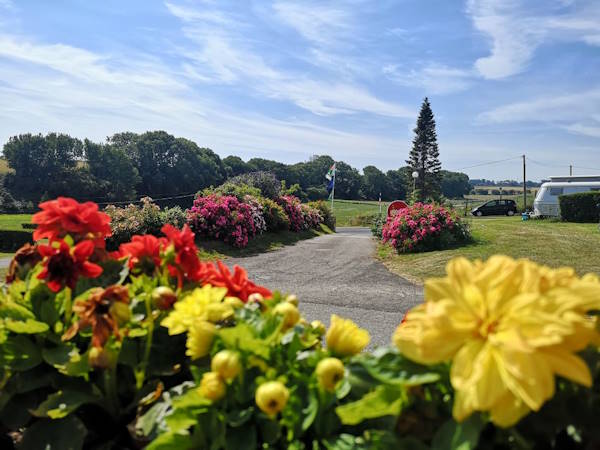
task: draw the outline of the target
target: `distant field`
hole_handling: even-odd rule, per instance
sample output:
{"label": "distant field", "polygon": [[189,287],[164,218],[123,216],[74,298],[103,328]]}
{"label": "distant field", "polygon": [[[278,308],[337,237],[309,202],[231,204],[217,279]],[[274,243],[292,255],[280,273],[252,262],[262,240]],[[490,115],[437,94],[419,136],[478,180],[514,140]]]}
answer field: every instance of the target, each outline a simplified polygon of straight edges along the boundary
{"label": "distant field", "polygon": [[516,258],[525,257],[552,267],[571,266],[580,274],[591,272],[600,273],[600,254],[597,250],[600,246],[600,232],[597,224],[582,224],[543,220],[521,221],[520,217],[496,217],[492,218],[470,219],[475,242],[470,245],[450,250],[429,252],[414,254],[398,254],[388,245],[379,245],[378,256],[390,270],[416,281],[421,281],[427,277],[444,275],[446,263],[453,257],[464,256],[471,259],[480,258],[484,259],[495,254],[505,254]]}
{"label": "distant field", "polygon": [[[336,226],[356,226],[362,224],[358,216],[365,216],[379,213],[379,203],[375,201],[343,200],[334,200],[334,214],[336,217]],[[382,201],[382,210],[384,214],[387,209],[388,203]]]}
{"label": "distant field", "polygon": [[32,215],[30,214],[0,214],[0,230],[17,230],[22,231],[25,229],[20,225],[23,223],[30,223]]}

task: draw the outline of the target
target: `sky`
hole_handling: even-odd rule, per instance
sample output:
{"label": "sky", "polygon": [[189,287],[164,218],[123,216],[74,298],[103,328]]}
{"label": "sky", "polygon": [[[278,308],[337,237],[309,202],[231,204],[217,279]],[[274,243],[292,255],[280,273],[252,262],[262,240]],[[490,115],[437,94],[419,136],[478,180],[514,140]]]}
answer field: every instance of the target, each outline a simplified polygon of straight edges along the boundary
{"label": "sky", "polygon": [[224,157],[233,153],[247,160],[255,156],[290,163],[307,160],[314,154],[328,154],[360,169],[369,164],[388,171],[405,165],[418,112],[424,97],[429,97],[436,119],[442,168],[463,171],[473,178],[522,179],[521,154],[527,155],[528,180],[567,174],[572,164],[575,174],[600,173],[600,0],[348,0],[328,1],[126,0],[0,0],[0,144],[16,134],[57,131],[101,141],[116,132],[164,129],[174,135],[188,138]]}

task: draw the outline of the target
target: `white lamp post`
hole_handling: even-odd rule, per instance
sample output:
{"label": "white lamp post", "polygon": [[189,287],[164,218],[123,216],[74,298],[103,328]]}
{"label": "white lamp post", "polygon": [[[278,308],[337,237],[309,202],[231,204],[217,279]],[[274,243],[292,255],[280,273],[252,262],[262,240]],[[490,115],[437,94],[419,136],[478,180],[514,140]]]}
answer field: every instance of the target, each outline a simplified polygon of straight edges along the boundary
{"label": "white lamp post", "polygon": [[417,190],[416,189],[416,181],[419,176],[419,173],[417,171],[413,171],[412,173],[412,177],[414,182],[413,183],[413,191]]}

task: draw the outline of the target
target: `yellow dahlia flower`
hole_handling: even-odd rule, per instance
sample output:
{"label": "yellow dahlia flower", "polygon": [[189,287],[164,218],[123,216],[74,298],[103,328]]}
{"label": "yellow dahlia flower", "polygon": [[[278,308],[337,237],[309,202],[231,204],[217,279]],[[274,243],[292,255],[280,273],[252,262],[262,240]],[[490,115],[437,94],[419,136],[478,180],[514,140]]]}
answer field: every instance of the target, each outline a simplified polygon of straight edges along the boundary
{"label": "yellow dahlia flower", "polygon": [[368,345],[370,338],[368,331],[360,328],[350,320],[344,319],[334,314],[331,316],[330,327],[326,334],[326,338],[327,348],[336,354],[342,356],[349,356],[359,353]]}
{"label": "yellow dahlia flower", "polygon": [[263,412],[270,416],[274,416],[284,408],[289,398],[289,391],[284,384],[278,381],[268,381],[268,382],[261,384],[256,391],[255,398],[256,403]]}
{"label": "yellow dahlia flower", "polygon": [[337,358],[328,357],[321,360],[317,365],[315,372],[320,385],[326,390],[330,392],[334,392],[337,385],[344,377],[345,369],[342,361]]}
{"label": "yellow dahlia flower", "polygon": [[226,386],[224,382],[218,373],[212,372],[204,373],[200,383],[199,390],[200,394],[205,398],[212,401],[217,401],[224,397],[226,390]]}
{"label": "yellow dahlia flower", "polygon": [[196,320],[192,325],[189,330],[186,343],[186,355],[190,356],[193,359],[197,359],[209,354],[217,330],[215,325],[209,322],[197,318]]}
{"label": "yellow dahlia flower", "polygon": [[448,263],[446,277],[426,280],[425,289],[425,303],[411,310],[394,334],[393,341],[404,355],[420,363],[429,364],[451,361],[450,379],[455,392],[453,415],[459,422],[475,411],[489,411],[492,421],[500,426],[511,426],[532,410],[536,411],[554,395],[555,383],[554,376],[558,375],[586,386],[592,383],[590,372],[585,363],[576,353],[598,338],[595,319],[586,315],[588,311],[600,308],[600,283],[592,275],[579,279],[571,269],[552,270],[527,260],[516,260],[502,256],[494,256],[484,262],[457,258]]}
{"label": "yellow dahlia flower", "polygon": [[222,302],[228,289],[209,285],[205,285],[204,287],[195,289],[189,294],[181,300],[175,303],[173,309],[166,318],[162,320],[161,325],[167,327],[170,335],[179,334],[189,330],[196,319],[207,321],[214,323],[227,319],[233,315],[233,307],[228,303]]}

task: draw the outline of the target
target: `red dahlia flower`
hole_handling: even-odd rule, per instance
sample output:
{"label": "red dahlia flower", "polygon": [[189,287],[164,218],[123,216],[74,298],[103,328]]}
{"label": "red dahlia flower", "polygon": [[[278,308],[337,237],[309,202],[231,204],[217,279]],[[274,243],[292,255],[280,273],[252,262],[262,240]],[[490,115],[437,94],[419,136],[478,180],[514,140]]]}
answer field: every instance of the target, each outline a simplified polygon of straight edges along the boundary
{"label": "red dahlia flower", "polygon": [[44,257],[43,262],[44,267],[37,278],[47,280],[47,285],[52,291],[57,292],[61,290],[63,286],[74,288],[80,276],[91,278],[97,278],[102,272],[102,267],[88,261],[89,257],[93,254],[95,248],[92,241],[83,241],[71,248],[64,240],[55,241],[48,245],[38,245],[39,254]]}
{"label": "red dahlia flower", "polygon": [[76,242],[88,238],[94,239],[99,246],[104,247],[104,238],[111,234],[110,217],[106,214],[98,210],[98,204],[91,202],[80,203],[71,198],[60,197],[55,200],[45,202],[38,205],[43,210],[33,215],[32,222],[38,226],[32,235],[36,241],[45,238],[55,240],[71,235]]}
{"label": "red dahlia flower", "polygon": [[266,288],[257,285],[248,279],[246,270],[236,265],[234,267],[233,275],[224,263],[217,261],[216,266],[211,266],[211,270],[207,278],[203,280],[206,284],[210,284],[217,287],[226,287],[228,290],[227,295],[236,297],[246,302],[251,294],[257,293],[265,297],[272,297],[272,292]]}
{"label": "red dahlia flower", "polygon": [[149,275],[153,273],[156,267],[160,266],[161,262],[160,252],[168,243],[167,239],[163,238],[158,238],[152,235],[135,235],[129,243],[120,244],[119,250],[116,255],[116,258],[129,257],[129,268]]}
{"label": "red dahlia flower", "polygon": [[169,261],[169,270],[172,276],[178,277],[178,283],[181,287],[184,278],[190,279],[194,279],[201,268],[201,263],[198,257],[197,250],[194,239],[194,234],[186,223],[181,231],[168,223],[162,227],[161,231],[166,235],[169,242],[167,245],[172,245],[175,253],[173,261]]}
{"label": "red dahlia flower", "polygon": [[88,326],[92,328],[92,345],[95,347],[104,347],[111,334],[120,340],[119,323],[126,322],[129,318],[130,313],[129,306],[129,295],[128,288],[124,286],[114,285],[105,289],[99,288],[94,289],[87,300],[77,301],[73,307],[73,311],[78,314],[80,320],[68,329],[62,337],[63,340],[68,340],[75,336],[78,331]]}

